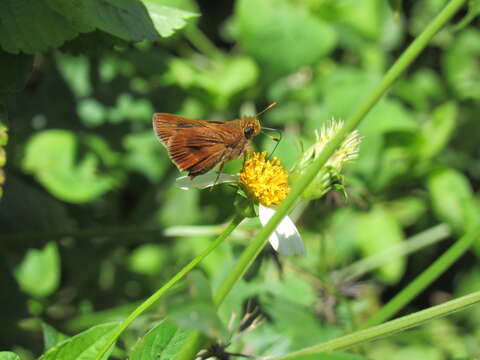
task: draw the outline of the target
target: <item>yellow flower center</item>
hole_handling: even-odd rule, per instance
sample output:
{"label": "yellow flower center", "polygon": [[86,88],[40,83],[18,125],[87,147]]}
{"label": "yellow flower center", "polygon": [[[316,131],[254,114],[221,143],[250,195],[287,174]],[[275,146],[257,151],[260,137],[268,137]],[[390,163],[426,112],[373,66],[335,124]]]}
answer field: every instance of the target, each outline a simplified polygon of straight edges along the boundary
{"label": "yellow flower center", "polygon": [[277,205],[283,201],[290,191],[288,180],[288,172],[282,166],[276,157],[270,160],[265,160],[266,152],[260,153],[251,153],[243,164],[243,168],[240,173],[240,181],[253,196],[264,206]]}

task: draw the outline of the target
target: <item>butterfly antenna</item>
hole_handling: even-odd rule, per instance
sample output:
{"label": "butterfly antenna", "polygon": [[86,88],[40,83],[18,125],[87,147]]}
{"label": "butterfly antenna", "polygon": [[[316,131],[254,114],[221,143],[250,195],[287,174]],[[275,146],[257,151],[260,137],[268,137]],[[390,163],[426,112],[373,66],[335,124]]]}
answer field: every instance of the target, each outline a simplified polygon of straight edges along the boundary
{"label": "butterfly antenna", "polygon": [[[264,134],[276,142],[276,144],[273,150],[269,156],[267,157],[269,158],[272,156],[276,149],[282,137],[282,133],[280,130],[266,127],[261,127],[262,130],[271,131],[275,132],[279,134],[279,137],[274,137],[267,134]],[[256,114],[256,118],[257,118],[264,113],[279,104],[277,102],[273,102],[264,109],[258,113]]]}
{"label": "butterfly antenna", "polygon": [[264,109],[258,113],[257,112],[256,117],[258,117],[275,106],[279,103],[276,102],[273,102]]}
{"label": "butterfly antenna", "polygon": [[276,144],[272,152],[269,154],[268,159],[270,159],[273,154],[278,146],[282,138],[282,131],[277,129],[265,127],[261,127],[262,130],[271,131],[276,132],[279,136],[280,137],[275,137],[268,134],[264,134],[276,142]]}

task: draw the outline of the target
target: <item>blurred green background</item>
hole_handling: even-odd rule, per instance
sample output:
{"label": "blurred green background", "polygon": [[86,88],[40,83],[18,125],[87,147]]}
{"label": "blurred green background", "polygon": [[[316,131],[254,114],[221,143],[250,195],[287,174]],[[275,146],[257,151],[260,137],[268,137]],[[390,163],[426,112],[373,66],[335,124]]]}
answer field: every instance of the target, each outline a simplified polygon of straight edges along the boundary
{"label": "blurred green background", "polygon": [[[42,330],[51,326],[70,336],[104,321],[121,319],[210,243],[233,213],[234,188],[222,184],[211,191],[181,191],[173,185],[179,174],[151,130],[152,113],[167,112],[198,119],[227,120],[254,113],[275,100],[279,105],[262,116],[262,124],[283,130],[283,139],[275,153],[288,169],[314,140],[314,131],[331,118],[346,119],[369,94],[392,63],[447,2],[443,0],[401,2],[376,0],[244,0],[216,2],[204,0],[144,1],[184,10],[184,19],[167,30],[159,41],[133,37],[128,41],[102,28],[69,36],[44,49],[19,50],[36,56],[18,55],[8,63],[15,49],[2,42],[3,80],[14,67],[25,75],[14,88],[1,88],[0,120],[8,129],[8,143],[0,128],[0,143],[7,158],[0,210],[0,291],[1,307],[0,348],[13,350],[28,360],[43,353]],[[266,320],[231,348],[259,356],[280,354],[330,339],[356,329],[419,274],[466,231],[480,181],[480,121],[480,33],[478,19],[464,26],[451,26],[441,31],[393,89],[374,107],[359,129],[363,138],[359,156],[345,171],[348,201],[335,191],[320,200],[300,204],[292,214],[304,239],[308,253],[305,258],[279,258],[267,247],[222,308],[218,319],[212,315],[202,324],[186,324],[181,309],[192,302],[198,286],[216,288],[260,225],[256,219],[246,220],[234,235],[201,264],[200,269],[126,333],[115,357],[124,359],[135,340],[173,308],[180,325],[202,329],[214,337],[220,334],[201,328],[209,321],[221,321],[211,327],[224,329],[232,313],[241,318],[248,304],[254,303]],[[367,359],[463,359],[480,357],[480,308],[475,308],[351,351]],[[476,290],[480,281],[480,242],[401,312],[406,314]],[[262,134],[255,139],[256,149],[271,151],[275,144]],[[242,161],[229,162],[225,172],[237,172]]]}

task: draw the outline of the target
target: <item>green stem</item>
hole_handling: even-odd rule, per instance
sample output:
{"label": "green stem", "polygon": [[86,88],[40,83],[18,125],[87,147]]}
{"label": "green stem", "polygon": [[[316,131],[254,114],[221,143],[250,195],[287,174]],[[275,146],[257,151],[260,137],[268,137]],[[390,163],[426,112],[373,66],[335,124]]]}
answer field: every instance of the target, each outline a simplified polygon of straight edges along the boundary
{"label": "green stem", "polygon": [[183,33],[188,40],[203,54],[211,59],[222,57],[222,53],[213,43],[198,27],[194,25],[190,25],[184,29]]}
{"label": "green stem", "polygon": [[330,353],[336,351],[344,350],[353,346],[361,344],[381,338],[422,324],[433,319],[446,316],[458,311],[465,309],[480,302],[480,291],[472,294],[455,299],[444,303],[385,323],[368,329],[359,331],[321,344],[312,346],[289,354],[273,358],[272,360],[284,360],[293,359],[302,356],[321,353]]}
{"label": "green stem", "polygon": [[139,306],[122,322],[109,340],[95,358],[95,360],[100,360],[123,332],[133,321],[149,308],[177,283],[189,272],[214,250],[218,246],[224,241],[227,237],[240,223],[245,217],[236,214],[230,223],[211,245],[207,248],[184,267],[164,285],[147,299]]}
{"label": "green stem", "polygon": [[457,241],[441,256],[420,275],[385,305],[371,318],[360,328],[365,328],[373,326],[387,320],[393,316],[441,275],[465,253],[471,246],[473,242],[479,238],[480,232],[478,230],[467,233]]}
{"label": "green stem", "polygon": [[[385,75],[379,85],[348,121],[344,125],[327,145],[319,156],[311,165],[304,175],[300,177],[285,200],[280,205],[270,220],[259,232],[244,252],[214,296],[214,302],[216,306],[220,306],[237,281],[242,277],[265,245],[269,236],[293,207],[297,200],[325,164],[329,158],[340,145],[348,134],[355,129],[364,117],[423,50],[432,38],[453,16],[462,6],[466,0],[452,0],[402,54]],[[175,360],[189,360],[194,358],[202,343],[201,337],[198,333],[191,336]]]}
{"label": "green stem", "polygon": [[391,261],[395,258],[406,256],[414,252],[448,238],[451,234],[451,230],[449,226],[443,223],[441,223],[418,234],[414,235],[405,241],[384,251],[358,261],[340,270],[336,271],[332,274],[332,278],[339,279],[345,279],[349,280],[358,278],[371,271]]}
{"label": "green stem", "polygon": [[118,226],[67,230],[63,231],[58,231],[32,232],[34,231],[0,234],[0,242],[4,248],[9,249],[10,247],[15,248],[20,244],[25,247],[33,247],[37,245],[39,240],[47,238],[57,240],[67,236],[78,238],[90,238],[99,236],[104,237],[115,237],[116,243],[143,243],[150,240],[156,236],[163,235],[166,237],[185,237],[197,235],[198,236],[216,236],[220,234],[224,228],[224,224],[219,224],[208,226],[173,226],[165,229],[134,226]]}
{"label": "green stem", "polygon": [[61,231],[52,231],[38,232],[31,231],[2,234],[0,236],[0,242],[4,243],[7,242],[30,241],[34,242],[45,238],[56,239],[69,236],[79,238],[89,238],[97,236],[109,236],[116,237],[121,236],[126,237],[134,235],[151,236],[157,235],[157,236],[162,234],[163,230],[158,228],[131,227],[117,227],[114,226],[110,227],[104,227],[81,229],[76,229]]}

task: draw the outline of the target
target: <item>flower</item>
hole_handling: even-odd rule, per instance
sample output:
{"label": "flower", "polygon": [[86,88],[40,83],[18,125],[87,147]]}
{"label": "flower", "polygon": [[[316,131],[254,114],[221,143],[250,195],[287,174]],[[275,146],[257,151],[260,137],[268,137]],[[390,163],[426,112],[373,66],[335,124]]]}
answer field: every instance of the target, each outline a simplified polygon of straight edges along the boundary
{"label": "flower", "polygon": [[259,203],[267,207],[274,205],[278,205],[283,201],[290,191],[288,180],[288,172],[281,166],[280,161],[276,157],[271,160],[266,160],[266,152],[260,153],[251,153],[249,157],[245,160],[244,165],[240,174],[240,182],[253,197],[257,199]]}
{"label": "flower", "polygon": [[[293,221],[287,216],[285,216],[277,227],[269,237],[269,241],[274,250],[283,255],[288,256],[297,254],[301,255],[305,255],[306,253],[305,247],[302,239]],[[275,209],[264,206],[259,203],[259,220],[264,227],[275,213]]]}
{"label": "flower", "polygon": [[[198,176],[192,180],[187,176],[181,177],[176,180],[177,186],[185,190],[194,187],[203,189],[217,184],[231,182],[236,183],[242,186],[253,200],[258,203],[258,214],[260,222],[264,226],[271,218],[275,213],[275,206],[281,203],[289,193],[290,189],[288,182],[288,173],[281,165],[279,159],[266,160],[266,153],[252,153],[245,161],[242,169],[239,175],[220,174],[216,182],[217,174],[213,172]],[[288,256],[296,254],[305,255],[306,251],[301,237],[292,220],[286,215],[277,227],[269,237],[269,242],[276,251],[283,255]]]}

